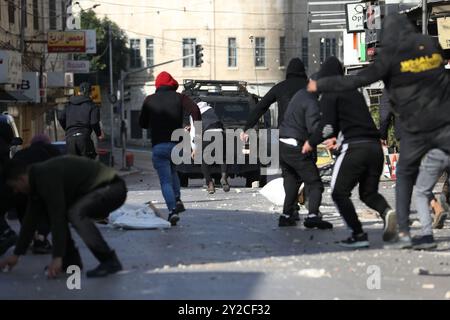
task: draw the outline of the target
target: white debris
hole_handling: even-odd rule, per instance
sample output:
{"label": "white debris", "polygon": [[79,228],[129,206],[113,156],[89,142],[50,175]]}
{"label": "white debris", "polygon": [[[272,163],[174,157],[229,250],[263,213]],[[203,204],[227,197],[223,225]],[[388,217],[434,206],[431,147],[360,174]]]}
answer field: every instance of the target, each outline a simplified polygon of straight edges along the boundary
{"label": "white debris", "polygon": [[235,189],[236,193],[241,193],[242,191],[243,190],[237,188]]}
{"label": "white debris", "polygon": [[303,269],[299,271],[298,274],[300,276],[311,278],[320,278],[327,277],[331,278],[331,275],[324,269]]}
{"label": "white debris", "polygon": [[412,227],[421,227],[421,225],[419,221],[416,220],[412,223]]}
{"label": "white debris", "polygon": [[435,285],[433,284],[423,284],[422,287],[424,289],[434,289],[435,287]]}
{"label": "white debris", "polygon": [[254,189],[259,188],[260,184],[259,185],[259,181],[256,181],[252,182],[252,189]]}

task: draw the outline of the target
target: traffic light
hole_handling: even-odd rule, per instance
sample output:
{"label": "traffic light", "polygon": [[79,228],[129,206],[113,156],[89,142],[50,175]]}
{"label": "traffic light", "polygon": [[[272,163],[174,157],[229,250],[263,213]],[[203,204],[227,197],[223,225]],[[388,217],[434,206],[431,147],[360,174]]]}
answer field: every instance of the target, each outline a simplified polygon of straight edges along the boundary
{"label": "traffic light", "polygon": [[195,48],[195,65],[196,67],[200,67],[202,65],[203,61],[203,55],[202,50],[203,52],[203,46],[201,45],[196,45]]}

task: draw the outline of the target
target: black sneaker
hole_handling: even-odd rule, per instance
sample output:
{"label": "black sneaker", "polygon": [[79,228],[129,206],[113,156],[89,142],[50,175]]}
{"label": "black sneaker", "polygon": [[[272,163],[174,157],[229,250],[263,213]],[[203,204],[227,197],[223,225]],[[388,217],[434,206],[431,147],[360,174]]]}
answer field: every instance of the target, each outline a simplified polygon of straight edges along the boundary
{"label": "black sneaker", "polygon": [[437,248],[437,244],[434,240],[434,239],[433,235],[424,235],[426,236],[413,237],[412,242],[412,246],[414,250],[428,250]]}
{"label": "black sneaker", "polygon": [[52,246],[48,239],[44,239],[43,241],[39,240],[34,240],[33,242],[32,249],[32,253],[35,254],[50,254],[52,251]]}
{"label": "black sneaker", "polygon": [[397,237],[397,218],[396,213],[393,209],[389,209],[386,213],[386,214],[383,218],[384,224],[383,241],[387,242],[391,242],[392,241]]}
{"label": "black sneaker", "polygon": [[14,246],[18,239],[18,237],[16,233],[11,229],[7,229],[1,236],[0,234],[0,256],[4,254],[7,250],[13,246]]}
{"label": "black sneaker", "polygon": [[338,246],[339,245],[346,248],[355,248],[353,249],[361,248],[365,248],[369,247],[369,243],[367,234],[365,233],[361,233],[363,234],[356,235],[352,234],[352,236],[345,240],[338,242]]}
{"label": "black sneaker", "polygon": [[88,278],[92,278],[105,277],[109,275],[109,274],[113,274],[118,272],[122,270],[122,266],[115,253],[114,251],[111,259],[101,263],[94,269],[87,272],[86,274]]}
{"label": "black sneaker", "polygon": [[177,200],[176,203],[175,211],[178,213],[180,213],[186,211],[186,210],[182,201],[181,200]]}
{"label": "black sneaker", "polygon": [[300,216],[299,211],[294,211],[293,215],[292,215],[295,221],[300,221]]}
{"label": "black sneaker", "polygon": [[293,216],[283,215],[285,214],[281,215],[279,219],[279,223],[278,226],[281,227],[286,227],[297,226],[297,224],[294,217]]}
{"label": "black sneaker", "polygon": [[178,213],[175,211],[173,211],[170,215],[169,213],[168,220],[171,224],[171,226],[176,226],[178,221],[180,220]]}
{"label": "black sneaker", "polygon": [[332,229],[333,227],[333,225],[332,224],[328,222],[323,220],[322,217],[318,216],[310,216],[306,218],[305,217],[304,223],[303,223],[306,228],[312,229],[317,228],[322,230],[327,229]]}

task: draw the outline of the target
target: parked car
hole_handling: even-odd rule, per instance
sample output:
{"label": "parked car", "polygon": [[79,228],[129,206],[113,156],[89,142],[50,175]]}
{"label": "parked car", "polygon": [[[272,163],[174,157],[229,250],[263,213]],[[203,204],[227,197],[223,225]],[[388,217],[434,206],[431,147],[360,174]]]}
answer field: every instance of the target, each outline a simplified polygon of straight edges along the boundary
{"label": "parked car", "polygon": [[10,147],[11,152],[10,157],[12,157],[19,149],[20,151],[20,147],[23,143],[23,139],[19,136],[19,133],[13,117],[6,112],[4,112],[0,114],[0,122],[7,123],[11,128],[13,132],[14,137],[11,144],[11,149]]}

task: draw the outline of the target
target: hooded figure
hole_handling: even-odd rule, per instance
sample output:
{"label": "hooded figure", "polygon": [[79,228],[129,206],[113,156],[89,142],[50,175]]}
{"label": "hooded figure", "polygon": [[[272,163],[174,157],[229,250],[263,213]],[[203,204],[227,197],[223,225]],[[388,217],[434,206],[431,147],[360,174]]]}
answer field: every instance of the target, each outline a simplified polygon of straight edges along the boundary
{"label": "hooded figure", "polygon": [[102,137],[102,131],[100,125],[100,110],[94,103],[89,96],[91,87],[89,83],[82,83],[80,86],[80,95],[71,97],[63,112],[59,112],[58,119],[62,127],[66,133],[66,141],[68,154],[83,156],[93,159],[95,159],[97,154],[96,153],[94,144],[91,138],[92,130],[98,137]]}
{"label": "hooded figure", "polygon": [[[306,143],[312,150],[325,139],[334,138],[341,132],[343,137],[341,152],[333,170],[333,176],[331,184],[332,190],[332,197],[338,210],[352,231],[352,237],[339,243],[344,247],[357,248],[369,246],[367,235],[363,230],[350,197],[353,189],[359,183],[359,193],[361,200],[371,208],[378,211],[386,225],[383,237],[384,241],[389,241],[396,237],[396,217],[394,212],[383,197],[378,192],[379,177],[381,176],[384,164],[384,155],[381,147],[379,132],[371,116],[363,96],[357,89],[335,93],[323,93],[320,98],[319,105],[321,116],[320,123],[315,132]],[[323,64],[317,75],[318,79],[335,76],[343,75],[343,66],[336,57],[330,57]]]}
{"label": "hooded figure", "polygon": [[184,119],[191,116],[194,121],[201,121],[201,115],[198,107],[188,96],[176,92],[179,83],[167,72],[161,72],[157,77],[155,83],[156,89],[155,93],[146,97],[143,103],[139,120],[139,123],[142,128],[150,131],[151,135],[153,164],[158,174],[160,180],[161,188],[167,207],[170,213],[168,219],[173,226],[176,225],[179,219],[179,213],[185,210],[181,200],[180,185],[178,174],[172,161],[171,154],[173,149],[176,145],[178,141],[172,141],[172,134],[175,130],[184,128]]}
{"label": "hooded figure", "polygon": [[304,64],[299,58],[294,58],[289,63],[286,72],[286,80],[283,81],[271,88],[251,112],[244,129],[246,131],[255,126],[258,121],[261,117],[269,108],[271,104],[277,102],[278,106],[278,122],[277,127],[279,127],[282,121],[284,114],[287,109],[289,102],[296,92],[306,87],[307,81],[307,77]]}
{"label": "hooded figure", "polygon": [[383,22],[381,45],[381,49],[375,61],[357,75],[347,76],[336,76],[318,79],[317,83],[311,82],[308,86],[308,90],[322,92],[351,90],[368,85],[379,80],[383,80],[396,117],[402,129],[401,154],[397,168],[396,199],[396,207],[399,224],[399,241],[393,244],[393,248],[407,248],[412,246],[412,242],[409,232],[409,219],[411,195],[422,157],[430,150],[437,147],[450,154],[450,82],[444,66],[444,61],[441,48],[437,40],[431,36],[419,34],[406,16],[396,14],[385,18]]}

